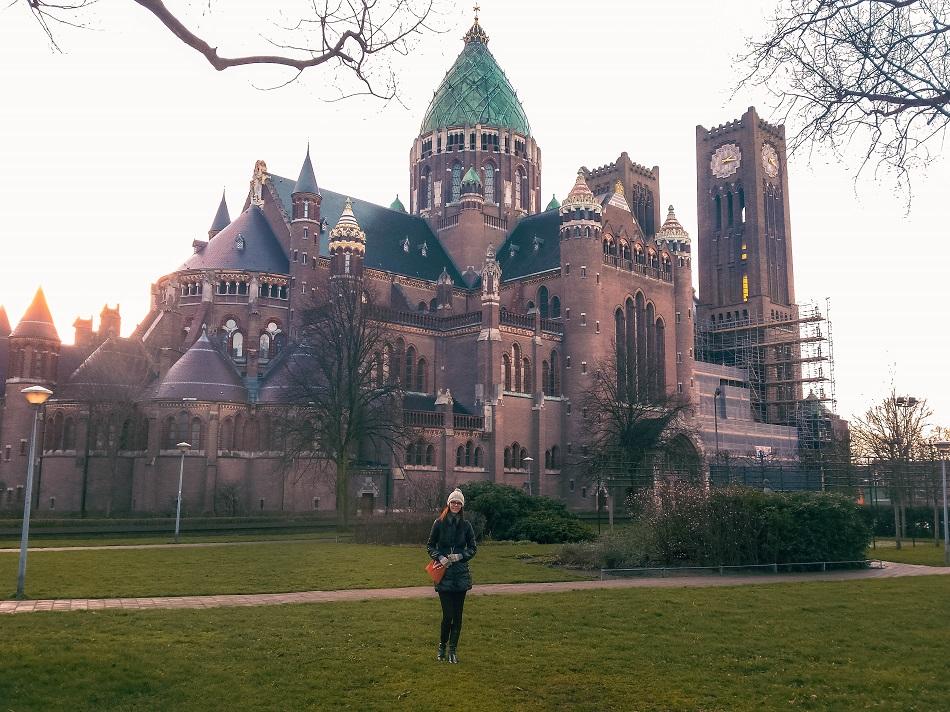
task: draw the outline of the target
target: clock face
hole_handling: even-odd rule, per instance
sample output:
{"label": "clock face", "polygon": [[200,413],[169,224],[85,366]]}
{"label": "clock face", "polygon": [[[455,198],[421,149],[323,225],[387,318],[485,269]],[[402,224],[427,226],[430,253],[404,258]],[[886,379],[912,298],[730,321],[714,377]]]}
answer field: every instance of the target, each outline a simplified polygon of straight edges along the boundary
{"label": "clock face", "polygon": [[735,144],[730,143],[719,147],[712,155],[710,163],[710,169],[713,175],[718,178],[725,178],[734,175],[737,171],[740,165],[741,159],[741,153],[739,147]]}
{"label": "clock face", "polygon": [[762,164],[766,173],[770,178],[774,178],[778,175],[779,169],[779,161],[776,149],[770,143],[764,143],[762,149]]}

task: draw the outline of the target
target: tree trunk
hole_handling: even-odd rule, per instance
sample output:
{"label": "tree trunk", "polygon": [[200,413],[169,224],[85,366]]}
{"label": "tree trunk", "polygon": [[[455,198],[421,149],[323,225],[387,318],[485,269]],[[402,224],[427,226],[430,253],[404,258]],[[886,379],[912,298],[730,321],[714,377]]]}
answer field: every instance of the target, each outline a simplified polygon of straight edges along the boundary
{"label": "tree trunk", "polygon": [[338,531],[347,531],[349,526],[349,503],[348,488],[349,481],[348,474],[348,463],[346,458],[336,462],[336,493],[337,525]]}
{"label": "tree trunk", "polygon": [[895,539],[895,543],[896,549],[900,550],[902,547],[900,505],[897,503],[896,490],[892,496],[892,507],[894,519]]}

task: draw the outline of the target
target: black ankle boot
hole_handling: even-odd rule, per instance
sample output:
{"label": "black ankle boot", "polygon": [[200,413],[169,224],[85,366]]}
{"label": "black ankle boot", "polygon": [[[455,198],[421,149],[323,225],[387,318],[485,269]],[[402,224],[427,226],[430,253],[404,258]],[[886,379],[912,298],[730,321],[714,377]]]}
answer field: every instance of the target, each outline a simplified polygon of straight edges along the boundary
{"label": "black ankle boot", "polygon": [[448,662],[452,664],[458,664],[459,662],[457,655],[456,649],[453,647],[449,648],[448,655]]}
{"label": "black ankle boot", "polygon": [[438,648],[437,661],[441,662],[445,662],[447,658],[446,657],[446,643],[440,643]]}

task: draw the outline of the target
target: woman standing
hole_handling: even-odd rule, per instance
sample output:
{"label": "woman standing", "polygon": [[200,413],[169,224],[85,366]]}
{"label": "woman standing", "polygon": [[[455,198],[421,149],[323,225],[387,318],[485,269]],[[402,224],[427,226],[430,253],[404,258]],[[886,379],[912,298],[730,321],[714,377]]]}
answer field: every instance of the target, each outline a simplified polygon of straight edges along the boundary
{"label": "woman standing", "polygon": [[430,557],[445,568],[444,577],[434,586],[440,597],[442,615],[438,660],[458,664],[457,649],[462,623],[462,615],[465,597],[472,584],[468,562],[476,553],[477,549],[473,527],[463,516],[464,495],[457,487],[448,497],[446,507],[435,521],[430,534],[427,547]]}

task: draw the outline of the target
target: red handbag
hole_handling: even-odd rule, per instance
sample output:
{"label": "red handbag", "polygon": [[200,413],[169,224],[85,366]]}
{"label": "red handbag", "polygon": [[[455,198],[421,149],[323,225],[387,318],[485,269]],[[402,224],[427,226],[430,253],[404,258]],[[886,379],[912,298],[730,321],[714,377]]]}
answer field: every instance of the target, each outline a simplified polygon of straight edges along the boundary
{"label": "red handbag", "polygon": [[431,559],[430,562],[426,565],[425,569],[431,578],[434,584],[438,584],[442,579],[446,571],[446,567],[442,566],[437,562]]}

